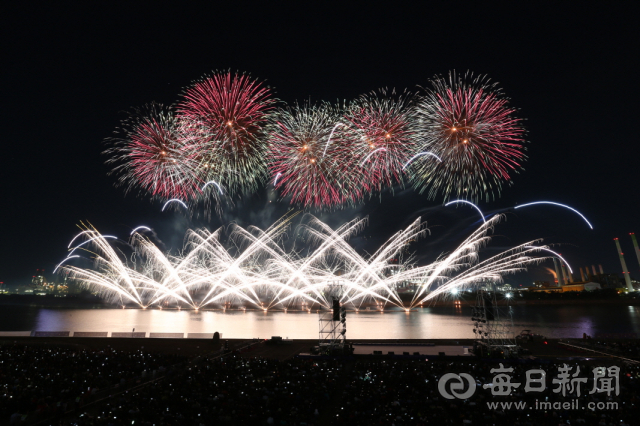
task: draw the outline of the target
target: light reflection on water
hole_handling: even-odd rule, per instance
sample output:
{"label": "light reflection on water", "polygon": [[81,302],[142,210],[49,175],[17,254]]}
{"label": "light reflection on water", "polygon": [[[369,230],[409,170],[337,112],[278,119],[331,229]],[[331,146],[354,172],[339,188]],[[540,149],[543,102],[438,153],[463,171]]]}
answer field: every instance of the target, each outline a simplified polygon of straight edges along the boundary
{"label": "light reflection on water", "polygon": [[[277,336],[300,339],[314,339],[318,337],[318,316],[317,312],[281,311],[214,311],[114,309],[52,309],[12,306],[0,311],[0,330],[5,331],[39,330],[44,331],[87,331],[130,332],[134,327],[138,332],[211,333],[218,331],[228,338],[266,338]],[[402,311],[371,311],[349,312],[347,316],[347,337],[354,339],[408,339],[473,338],[470,307],[430,307],[406,313]],[[525,328],[548,337],[582,337],[583,332],[593,336],[601,334],[640,333],[640,308],[615,306],[570,306],[549,305],[545,306],[512,306],[514,322],[513,332],[517,334]]]}

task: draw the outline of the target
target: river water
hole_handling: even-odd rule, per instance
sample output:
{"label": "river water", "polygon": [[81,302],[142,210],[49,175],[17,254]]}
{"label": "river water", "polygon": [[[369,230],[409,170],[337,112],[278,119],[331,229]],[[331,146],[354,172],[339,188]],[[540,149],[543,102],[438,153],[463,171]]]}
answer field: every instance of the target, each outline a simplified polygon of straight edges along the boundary
{"label": "river water", "polygon": [[[313,339],[318,337],[319,314],[315,312],[249,311],[203,311],[142,309],[79,309],[41,308],[25,306],[2,306],[0,310],[0,331],[23,331],[130,332],[135,328],[136,332],[211,333],[218,331],[226,338],[267,338],[274,336],[295,339]],[[510,308],[513,316],[513,332],[518,335],[524,328],[551,338],[582,337],[583,333],[593,336],[640,334],[640,306],[607,305],[601,306],[519,305]],[[423,308],[410,312],[388,310],[383,313],[372,311],[349,312],[347,316],[347,339],[415,339],[474,338],[470,307],[451,307]]]}

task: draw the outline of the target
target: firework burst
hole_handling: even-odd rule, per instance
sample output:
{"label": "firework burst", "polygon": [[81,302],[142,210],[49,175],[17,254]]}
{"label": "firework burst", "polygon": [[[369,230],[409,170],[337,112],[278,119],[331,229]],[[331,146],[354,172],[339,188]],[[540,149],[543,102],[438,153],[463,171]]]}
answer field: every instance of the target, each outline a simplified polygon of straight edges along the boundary
{"label": "firework burst", "polygon": [[485,77],[474,77],[470,74],[463,77],[451,72],[448,79],[440,77],[432,80],[432,86],[417,104],[417,114],[422,135],[421,151],[428,151],[440,156],[442,163],[427,157],[416,161],[409,168],[414,187],[421,192],[428,190],[431,197],[441,192],[446,198],[455,197],[477,199],[483,196],[490,200],[495,190],[499,193],[503,182],[509,182],[512,174],[520,169],[520,163],[526,158],[523,145],[525,132],[521,125],[522,120],[514,116],[516,110],[508,106],[508,99],[503,96],[499,88]]}
{"label": "firework burst", "polygon": [[200,170],[200,153],[202,149],[201,144],[174,114],[160,105],[152,104],[142,109],[136,110],[124,123],[117,136],[108,140],[113,146],[104,152],[112,157],[107,162],[115,165],[113,171],[120,175],[119,180],[127,189],[140,188],[161,199],[172,199],[191,200],[200,195],[203,182]]}
{"label": "firework burst", "polygon": [[403,165],[415,150],[417,133],[415,114],[415,109],[409,108],[410,98],[402,97],[395,98],[394,90],[388,96],[385,90],[360,97],[350,105],[346,118],[347,122],[351,128],[358,132],[359,137],[353,145],[357,156],[362,159],[360,164],[372,189],[379,191],[403,181]]}
{"label": "firework burst", "polygon": [[519,169],[524,158],[524,129],[501,91],[485,77],[459,76],[453,73],[447,78],[439,77],[432,81],[432,87],[419,97],[382,90],[362,96],[348,105],[312,104],[275,109],[276,103],[268,86],[243,74],[215,73],[196,82],[184,91],[175,113],[156,105],[138,111],[125,121],[121,135],[110,140],[114,145],[107,150],[120,182],[130,190],[136,188],[164,201],[179,200],[190,208],[203,202],[207,215],[213,202],[218,213],[236,196],[256,191],[267,179],[292,203],[306,208],[329,209],[356,204],[373,195],[407,181],[420,192],[427,191],[430,197],[458,198],[476,201],[481,197],[493,198]]}
{"label": "firework burst", "polygon": [[178,114],[195,133],[195,137],[206,146],[202,151],[204,165],[207,169],[207,180],[215,180],[224,184],[229,192],[253,191],[257,188],[258,182],[266,176],[265,159],[265,146],[261,137],[263,128],[266,124],[268,115],[275,103],[269,88],[245,75],[227,73],[216,73],[197,82],[185,90],[182,101],[178,105]]}
{"label": "firework burst", "polygon": [[352,148],[359,142],[359,135],[351,129],[349,125],[343,121],[341,109],[325,103],[319,106],[305,105],[299,107],[282,109],[273,115],[268,134],[269,152],[269,170],[276,188],[280,189],[283,197],[291,196],[291,203],[318,208],[329,208],[359,201],[371,188],[365,178],[357,151]]}

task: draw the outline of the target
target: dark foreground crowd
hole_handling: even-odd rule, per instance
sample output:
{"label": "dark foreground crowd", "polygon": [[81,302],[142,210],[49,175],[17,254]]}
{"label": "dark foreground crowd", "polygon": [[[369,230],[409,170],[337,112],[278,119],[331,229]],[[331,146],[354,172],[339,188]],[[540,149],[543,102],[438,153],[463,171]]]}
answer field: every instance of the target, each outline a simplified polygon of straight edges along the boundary
{"label": "dark foreground crowd", "polygon": [[7,419],[13,424],[31,423],[34,418],[60,417],[66,412],[80,407],[94,400],[103,394],[125,389],[146,380],[150,377],[158,377],[164,374],[167,366],[175,365],[185,359],[171,355],[146,353],[141,351],[129,352],[115,350],[109,347],[100,351],[80,350],[68,347],[32,346],[12,344],[0,346],[0,424]]}
{"label": "dark foreground crowd", "polygon": [[[514,368],[499,380],[500,363],[466,358],[454,361],[381,357],[373,358],[298,358],[282,361],[242,357],[238,354],[187,360],[183,357],[111,350],[91,351],[21,346],[2,346],[0,350],[1,424],[110,425],[285,425],[297,426],[324,425],[536,425],[635,425],[640,417],[640,366],[601,360],[539,362],[519,363],[503,360],[503,368]],[[445,373],[465,374],[475,381],[473,395],[459,399],[451,395],[464,393],[470,387],[458,388],[451,384],[442,388],[452,399],[445,398],[439,389],[440,380]],[[495,395],[506,383],[520,383],[507,395]],[[526,388],[527,371],[539,370],[530,376],[533,388],[546,388],[540,393]],[[552,405],[573,402],[569,409]],[[525,405],[508,407],[508,403]],[[585,408],[591,402],[594,409]],[[552,403],[546,407],[539,402]]]}
{"label": "dark foreground crowd", "polygon": [[637,340],[609,340],[611,341],[597,339],[593,340],[590,339],[586,340],[579,340],[570,343],[575,343],[581,346],[590,348],[599,351],[625,357],[635,358],[640,357],[640,342]]}

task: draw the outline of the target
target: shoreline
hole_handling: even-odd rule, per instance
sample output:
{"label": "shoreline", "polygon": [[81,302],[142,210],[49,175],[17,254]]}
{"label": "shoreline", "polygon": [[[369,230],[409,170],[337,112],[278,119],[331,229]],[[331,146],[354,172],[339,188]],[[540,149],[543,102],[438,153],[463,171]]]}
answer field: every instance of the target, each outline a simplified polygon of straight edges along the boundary
{"label": "shoreline", "polygon": [[[86,297],[66,297],[27,295],[0,295],[0,306],[26,306],[35,308],[66,309],[122,309],[122,305],[110,304],[96,296]],[[617,298],[595,299],[590,298],[580,299],[572,297],[554,298],[500,300],[498,302],[498,306],[529,306],[552,305],[619,306],[640,306],[640,298]],[[477,304],[475,299],[457,299],[448,298],[426,302],[411,309],[438,307],[473,307]],[[360,310],[378,310],[379,306],[374,303],[361,304]],[[260,310],[257,306],[253,307],[237,305],[227,310]],[[199,309],[203,311],[221,311],[225,309],[220,306],[215,305]],[[163,308],[170,310],[195,310],[191,307],[177,306]],[[393,305],[387,305],[386,311],[401,310]],[[303,311],[303,309],[287,308],[290,312]],[[144,309],[137,306],[127,306],[126,309]],[[271,311],[283,311],[286,309],[273,307]],[[148,309],[158,309],[158,306],[152,306]],[[320,308],[313,306],[312,312]],[[356,309],[347,309],[351,311]]]}

